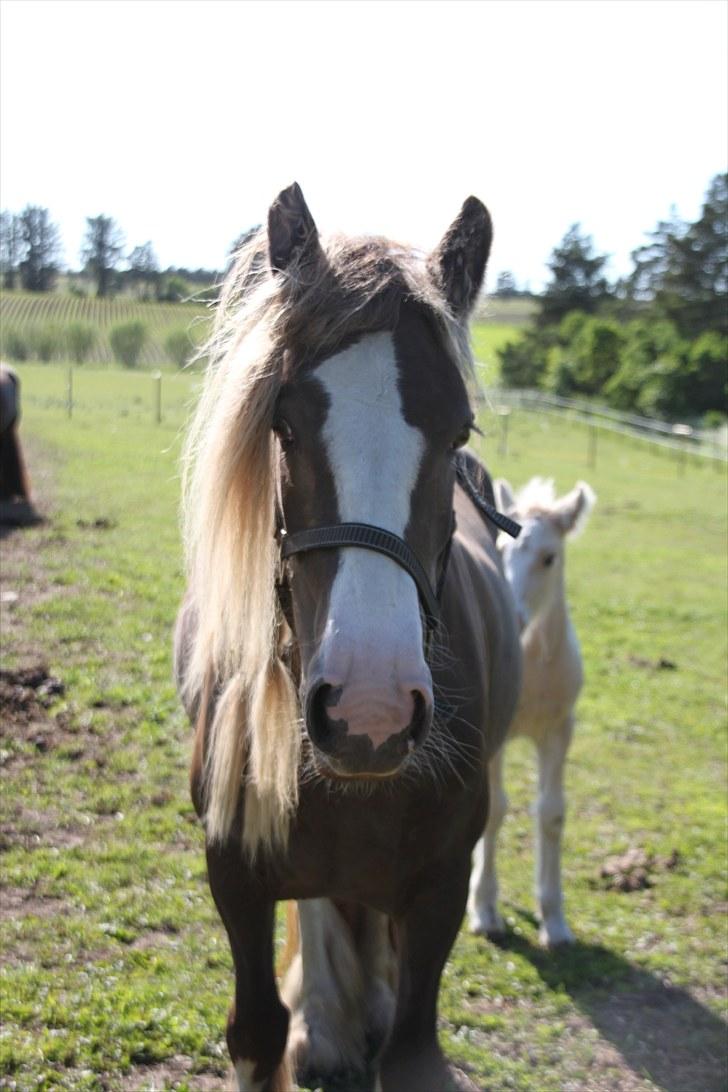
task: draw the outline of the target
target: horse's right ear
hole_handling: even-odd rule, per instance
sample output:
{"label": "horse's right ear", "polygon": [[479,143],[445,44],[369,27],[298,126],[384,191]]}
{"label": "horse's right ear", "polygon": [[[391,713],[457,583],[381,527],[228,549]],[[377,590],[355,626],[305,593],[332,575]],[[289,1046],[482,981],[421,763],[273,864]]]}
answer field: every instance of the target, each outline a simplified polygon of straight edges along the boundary
{"label": "horse's right ear", "polygon": [[506,514],[515,510],[515,498],[511,487],[508,481],[504,479],[496,479],[493,484],[496,506],[499,512]]}
{"label": "horse's right ear", "polygon": [[472,196],[466,199],[457,218],[448,229],[440,243],[427,260],[431,275],[443,293],[454,315],[461,319],[467,317],[475,302],[482,283],[492,241],[492,224],[489,212],[481,201]]}
{"label": "horse's right ear", "polygon": [[291,186],[281,191],[270,207],[268,215],[268,241],[270,267],[275,272],[284,272],[294,263],[300,266],[314,260],[321,251],[317,228],[304,199],[300,186],[295,181]]}

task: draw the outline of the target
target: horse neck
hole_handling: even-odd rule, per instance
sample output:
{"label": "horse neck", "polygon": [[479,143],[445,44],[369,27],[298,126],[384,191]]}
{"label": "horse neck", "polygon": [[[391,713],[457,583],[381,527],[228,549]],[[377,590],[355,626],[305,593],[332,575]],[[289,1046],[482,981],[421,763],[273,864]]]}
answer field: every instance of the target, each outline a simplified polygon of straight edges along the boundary
{"label": "horse neck", "polygon": [[564,587],[563,571],[552,598],[530,622],[522,636],[524,650],[533,652],[544,662],[554,659],[562,649],[569,629],[570,622]]}

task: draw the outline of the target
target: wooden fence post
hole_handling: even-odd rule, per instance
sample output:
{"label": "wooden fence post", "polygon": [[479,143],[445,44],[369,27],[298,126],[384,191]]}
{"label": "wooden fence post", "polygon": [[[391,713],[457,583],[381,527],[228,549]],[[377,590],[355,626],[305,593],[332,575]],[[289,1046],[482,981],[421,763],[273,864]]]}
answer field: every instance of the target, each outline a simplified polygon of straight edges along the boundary
{"label": "wooden fence post", "polygon": [[161,423],[162,416],[161,409],[161,392],[162,378],[161,371],[159,370],[152,374],[155,382],[155,411],[156,423]]}
{"label": "wooden fence post", "polygon": [[509,407],[505,406],[499,406],[497,412],[501,419],[501,431],[499,447],[499,454],[505,457],[508,452],[508,428],[509,418],[511,411]]}
{"label": "wooden fence post", "polygon": [[598,443],[597,426],[593,423],[589,424],[588,437],[588,465],[593,468],[596,468],[597,458],[597,441]]}
{"label": "wooden fence post", "polygon": [[686,458],[688,445],[693,434],[693,430],[689,425],[678,423],[672,426],[672,432],[675,437],[679,438],[678,441],[679,446],[676,454],[677,462],[677,472],[679,476],[684,476],[686,467]]}

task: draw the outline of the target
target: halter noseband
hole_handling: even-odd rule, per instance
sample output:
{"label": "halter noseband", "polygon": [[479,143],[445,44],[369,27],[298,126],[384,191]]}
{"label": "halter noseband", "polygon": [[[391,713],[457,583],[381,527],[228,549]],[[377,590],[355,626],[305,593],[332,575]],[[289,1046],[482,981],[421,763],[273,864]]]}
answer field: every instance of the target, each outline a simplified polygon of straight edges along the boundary
{"label": "halter noseband", "polygon": [[[432,585],[423,567],[411,547],[400,537],[386,530],[366,523],[352,522],[323,526],[289,534],[280,520],[277,535],[280,545],[282,559],[314,550],[347,547],[357,547],[383,554],[393,560],[411,576],[418,590],[429,638],[439,622],[441,600],[456,523],[453,511],[449,536],[441,557],[440,572],[436,589]],[[456,459],[456,476],[458,482],[482,515],[514,538],[520,534],[521,528],[518,523],[501,513],[482,497],[469,475],[464,458],[459,455]],[[279,585],[279,596],[283,593],[283,585]]]}
{"label": "halter noseband", "polygon": [[353,522],[320,527],[291,534],[282,529],[279,533],[281,545],[281,555],[284,560],[296,554],[312,550],[345,547],[358,547],[383,554],[393,560],[411,576],[417,587],[424,612],[428,630],[434,629],[438,623],[440,611],[439,600],[449,553],[449,546],[454,530],[454,516],[437,591],[433,589],[427,574],[410,546],[400,537],[379,527],[363,523]]}

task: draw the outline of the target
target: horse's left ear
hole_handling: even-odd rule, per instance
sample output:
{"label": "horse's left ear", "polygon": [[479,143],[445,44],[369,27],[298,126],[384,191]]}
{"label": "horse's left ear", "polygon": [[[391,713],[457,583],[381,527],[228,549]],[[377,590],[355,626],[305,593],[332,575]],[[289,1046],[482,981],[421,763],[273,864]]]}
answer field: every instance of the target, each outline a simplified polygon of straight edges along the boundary
{"label": "horse's left ear", "polygon": [[295,263],[300,266],[309,262],[314,262],[321,250],[317,228],[303,196],[300,186],[295,181],[292,185],[280,192],[270,207],[268,215],[268,231],[269,257],[271,269],[276,272],[284,272]]}
{"label": "horse's left ear", "polygon": [[559,529],[563,534],[574,535],[580,533],[584,528],[589,515],[596,502],[596,495],[590,486],[583,481],[577,483],[573,490],[557,501],[552,510],[552,516],[555,520]]}
{"label": "horse's left ear", "polygon": [[499,512],[506,514],[513,513],[516,507],[513,490],[509,482],[505,479],[495,479],[493,483],[494,495],[497,508]]}
{"label": "horse's left ear", "polygon": [[474,305],[482,283],[492,240],[492,222],[487,209],[478,198],[471,196],[466,199],[458,216],[428,259],[428,269],[442,291],[453,313],[458,317],[466,317]]}

